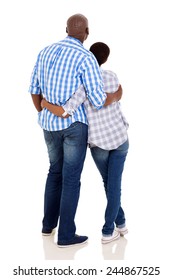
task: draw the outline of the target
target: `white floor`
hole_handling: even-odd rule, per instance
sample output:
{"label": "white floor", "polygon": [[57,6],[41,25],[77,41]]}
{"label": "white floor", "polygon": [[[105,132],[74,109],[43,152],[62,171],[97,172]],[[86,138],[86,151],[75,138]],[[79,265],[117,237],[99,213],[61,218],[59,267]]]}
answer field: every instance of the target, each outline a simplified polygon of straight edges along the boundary
{"label": "white floor", "polygon": [[[37,156],[33,160],[33,164],[30,169],[26,170],[22,167],[25,176],[19,179],[18,168],[14,167],[16,172],[12,174],[14,178],[7,178],[13,187],[13,191],[8,194],[8,188],[5,192],[6,202],[1,197],[2,203],[10,203],[10,209],[6,210],[6,215],[4,219],[5,225],[5,230],[1,236],[1,253],[6,265],[2,267],[7,269],[8,273],[12,273],[13,269],[19,266],[24,267],[33,266],[50,267],[54,264],[61,266],[72,262],[74,267],[80,265],[98,268],[117,265],[155,267],[161,267],[162,271],[162,275],[168,274],[170,266],[171,259],[170,255],[173,249],[172,236],[170,221],[170,212],[172,207],[172,203],[169,191],[170,185],[167,184],[167,191],[162,190],[163,177],[160,170],[150,172],[150,162],[144,171],[144,164],[140,167],[136,165],[134,170],[133,161],[139,159],[137,155],[132,161],[133,144],[126,163],[122,187],[122,203],[126,212],[127,224],[129,232],[125,237],[106,245],[101,245],[101,230],[104,220],[105,197],[101,179],[91,158],[89,150],[88,152],[82,176],[82,183],[80,199],[76,217],[77,233],[90,236],[88,243],[83,245],[69,248],[59,248],[56,244],[56,235],[49,237],[42,237],[41,232],[41,226],[43,202],[44,184],[47,167],[46,152],[41,163]],[[155,278],[163,279],[160,275]],[[32,152],[31,158],[36,155]],[[20,183],[17,185],[17,177]],[[43,154],[44,146],[41,149]],[[15,183],[13,186],[13,179]],[[41,164],[42,168],[38,165]]]}

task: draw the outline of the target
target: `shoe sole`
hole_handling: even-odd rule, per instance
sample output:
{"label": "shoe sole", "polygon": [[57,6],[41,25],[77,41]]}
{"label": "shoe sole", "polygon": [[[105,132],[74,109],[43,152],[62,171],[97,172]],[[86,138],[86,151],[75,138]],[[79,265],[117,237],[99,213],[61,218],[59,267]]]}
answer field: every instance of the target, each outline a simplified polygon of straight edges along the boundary
{"label": "shoe sole", "polygon": [[57,244],[59,248],[66,248],[75,246],[82,245],[88,242],[88,239],[80,243],[71,244],[67,245],[61,245]]}
{"label": "shoe sole", "polygon": [[119,231],[120,235],[123,236],[127,234],[128,232],[128,230],[124,230],[126,231]]}
{"label": "shoe sole", "polygon": [[102,244],[106,244],[114,241],[120,238],[120,233],[113,238],[109,240],[102,240],[104,239],[101,240]]}

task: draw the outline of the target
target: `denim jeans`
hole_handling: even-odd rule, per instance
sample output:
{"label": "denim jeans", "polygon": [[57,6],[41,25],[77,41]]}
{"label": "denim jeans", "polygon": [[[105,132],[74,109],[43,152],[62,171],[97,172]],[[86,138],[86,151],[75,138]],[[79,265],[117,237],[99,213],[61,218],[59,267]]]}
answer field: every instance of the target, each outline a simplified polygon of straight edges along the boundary
{"label": "denim jeans", "polygon": [[43,232],[50,231],[57,226],[59,220],[58,235],[58,241],[65,242],[74,238],[76,229],[75,222],[74,222],[80,191],[80,179],[86,154],[88,129],[87,125],[79,122],[74,122],[69,128],[59,131],[44,131],[44,136],[48,151],[50,166],[45,187],[44,204]]}
{"label": "denim jeans", "polygon": [[114,232],[115,223],[117,227],[123,227],[125,224],[125,215],[123,210],[121,206],[121,183],[125,160],[128,152],[129,143],[127,139],[127,141],[116,149],[108,151],[109,150],[104,150],[98,147],[91,148],[91,153],[97,167],[102,177],[104,185],[107,200],[107,204],[105,212],[105,223],[102,229],[102,235],[110,235]]}

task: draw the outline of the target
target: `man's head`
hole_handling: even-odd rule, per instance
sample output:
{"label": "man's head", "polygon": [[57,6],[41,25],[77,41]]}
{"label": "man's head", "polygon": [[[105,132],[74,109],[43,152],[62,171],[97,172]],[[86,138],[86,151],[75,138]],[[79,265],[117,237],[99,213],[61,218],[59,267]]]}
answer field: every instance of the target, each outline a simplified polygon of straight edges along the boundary
{"label": "man's head", "polygon": [[107,61],[108,57],[110,53],[110,50],[108,46],[104,43],[100,42],[98,42],[94,43],[90,48],[90,51],[93,53],[97,60],[99,65],[100,66]]}
{"label": "man's head", "polygon": [[70,36],[80,40],[83,44],[83,41],[87,39],[89,33],[88,22],[87,18],[84,15],[80,14],[76,14],[72,16],[67,20],[67,24],[66,31],[68,34]]}

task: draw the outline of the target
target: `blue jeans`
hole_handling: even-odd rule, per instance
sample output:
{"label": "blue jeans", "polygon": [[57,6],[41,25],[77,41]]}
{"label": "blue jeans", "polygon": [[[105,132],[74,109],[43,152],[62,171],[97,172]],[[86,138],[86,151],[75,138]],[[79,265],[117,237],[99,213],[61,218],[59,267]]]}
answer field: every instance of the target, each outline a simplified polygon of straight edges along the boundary
{"label": "blue jeans", "polygon": [[48,151],[50,166],[46,183],[44,199],[44,205],[43,232],[48,232],[57,226],[59,220],[58,235],[58,241],[65,242],[74,238],[76,229],[74,220],[78,203],[80,192],[80,179],[86,154],[87,144],[88,129],[87,125],[79,122],[74,122],[69,128],[59,131],[44,131],[44,136]]}
{"label": "blue jeans", "polygon": [[121,206],[121,183],[125,160],[128,152],[129,144],[128,140],[116,149],[108,151],[109,150],[104,150],[98,147],[91,148],[91,153],[97,167],[102,177],[104,185],[107,200],[107,204],[105,212],[105,223],[102,229],[102,234],[106,235],[110,235],[114,232],[115,223],[117,227],[123,227],[125,224],[125,215],[123,210]]}

